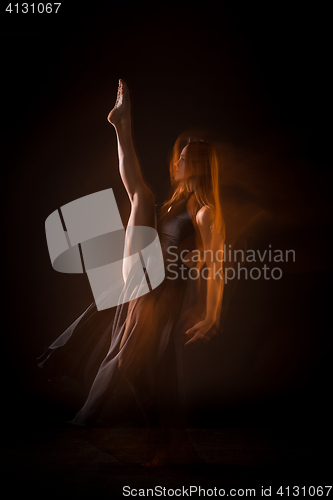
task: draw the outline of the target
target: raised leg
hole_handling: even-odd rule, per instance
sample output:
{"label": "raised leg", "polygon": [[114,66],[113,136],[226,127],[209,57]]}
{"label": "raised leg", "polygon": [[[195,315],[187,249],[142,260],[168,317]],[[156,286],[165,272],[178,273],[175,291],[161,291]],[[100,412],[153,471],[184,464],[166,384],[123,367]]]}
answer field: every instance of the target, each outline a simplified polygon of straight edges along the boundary
{"label": "raised leg", "polygon": [[114,127],[117,135],[117,139],[119,163],[119,169],[122,180],[129,197],[131,204],[131,211],[128,226],[147,226],[156,228],[156,216],[154,196],[150,189],[145,182],[143,177],[138,159],[135,150],[132,137],[132,127],[131,118],[130,99],[128,87],[124,81],[119,80],[118,92],[116,102],[114,107],[108,115],[108,120]]}

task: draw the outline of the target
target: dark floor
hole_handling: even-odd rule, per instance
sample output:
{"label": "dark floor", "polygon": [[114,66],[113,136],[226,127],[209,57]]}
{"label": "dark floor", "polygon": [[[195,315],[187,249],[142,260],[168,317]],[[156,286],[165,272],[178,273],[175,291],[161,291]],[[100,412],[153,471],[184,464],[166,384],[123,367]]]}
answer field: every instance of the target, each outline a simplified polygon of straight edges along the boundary
{"label": "dark floor", "polygon": [[[272,498],[284,498],[275,494],[279,487],[323,486],[328,484],[331,476],[329,459],[331,451],[327,449],[320,433],[320,442],[310,439],[303,433],[287,432],[281,429],[252,428],[188,429],[190,440],[203,461],[195,465],[170,465],[166,467],[151,469],[143,468],[140,464],[144,431],[138,428],[100,429],[85,429],[55,426],[40,428],[3,429],[2,490],[9,486],[10,495],[5,498],[23,498],[30,494],[38,498],[96,498],[100,499],[123,498],[123,487],[128,486],[135,489],[161,487],[168,489],[195,486],[208,489],[219,489],[223,488],[226,496],[230,496],[230,488],[254,488],[256,497],[262,497],[261,488],[272,488]],[[191,492],[187,489],[182,496],[186,496]],[[199,496],[192,491],[191,497]]]}

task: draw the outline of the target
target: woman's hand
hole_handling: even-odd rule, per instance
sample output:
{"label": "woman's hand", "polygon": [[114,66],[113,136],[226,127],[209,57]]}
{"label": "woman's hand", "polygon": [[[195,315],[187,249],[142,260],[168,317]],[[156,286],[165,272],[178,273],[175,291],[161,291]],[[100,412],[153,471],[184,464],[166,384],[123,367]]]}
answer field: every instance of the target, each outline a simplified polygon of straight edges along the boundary
{"label": "woman's hand", "polygon": [[204,319],[196,324],[191,328],[185,332],[185,335],[190,336],[192,336],[189,341],[184,344],[184,345],[188,345],[200,339],[206,342],[209,340],[205,335],[212,327],[215,323],[215,321],[208,319]]}

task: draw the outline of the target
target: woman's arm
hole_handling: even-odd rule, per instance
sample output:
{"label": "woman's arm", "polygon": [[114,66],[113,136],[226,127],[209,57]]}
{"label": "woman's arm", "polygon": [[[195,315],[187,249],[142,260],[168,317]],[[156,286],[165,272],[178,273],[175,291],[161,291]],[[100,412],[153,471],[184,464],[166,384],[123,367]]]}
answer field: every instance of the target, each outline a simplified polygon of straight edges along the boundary
{"label": "woman's arm", "polygon": [[222,263],[224,241],[222,236],[212,231],[212,223],[211,210],[207,207],[203,207],[197,212],[196,221],[201,237],[206,264],[208,269],[207,282],[206,313],[204,319],[199,322],[186,332],[185,334],[193,337],[184,345],[187,345],[199,339],[204,338],[205,334],[210,330],[213,325],[219,322],[224,286],[223,267],[223,261]]}

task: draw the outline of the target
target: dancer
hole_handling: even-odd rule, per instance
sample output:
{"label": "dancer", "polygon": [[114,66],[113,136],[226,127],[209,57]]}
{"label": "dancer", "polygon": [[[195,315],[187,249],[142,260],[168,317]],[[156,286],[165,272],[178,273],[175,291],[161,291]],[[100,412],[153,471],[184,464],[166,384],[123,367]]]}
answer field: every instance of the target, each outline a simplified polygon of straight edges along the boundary
{"label": "dancer", "polygon": [[[219,327],[224,284],[221,257],[225,234],[219,189],[220,162],[214,145],[204,141],[191,141],[179,152],[177,142],[174,153],[180,156],[171,165],[171,180],[175,188],[172,197],[162,208],[159,220],[156,214],[154,195],[144,180],[132,140],[131,110],[129,90],[125,82],[120,79],[116,102],[108,117],[116,132],[120,175],[131,204],[128,228],[135,226],[147,226],[158,230],[165,266],[165,279],[159,286],[143,296],[116,307],[112,314],[106,311],[97,312],[94,304],[51,345],[40,359],[39,365],[51,373],[57,372],[57,360],[61,359],[61,352],[66,352],[67,363],[75,363],[74,357],[84,344],[97,344],[103,335],[110,339],[108,351],[99,366],[92,369],[95,376],[84,404],[71,423],[82,426],[95,425],[103,413],[103,408],[120,387],[128,386],[149,427],[159,429],[159,439],[153,460],[146,466],[156,466],[164,464],[168,455],[168,446],[172,440],[171,429],[178,429],[182,426],[181,405],[184,394],[185,375],[182,365],[182,357],[186,349],[209,340]],[[92,332],[87,327],[91,319],[102,312],[103,321],[92,321]],[[89,364],[89,354],[86,349],[80,360]],[[191,279],[191,275],[198,277],[205,267],[205,279]],[[80,336],[80,324],[86,324],[84,336]],[[109,324],[105,317],[110,314]],[[64,363],[59,363],[65,372]],[[130,273],[125,279],[131,280]]]}

